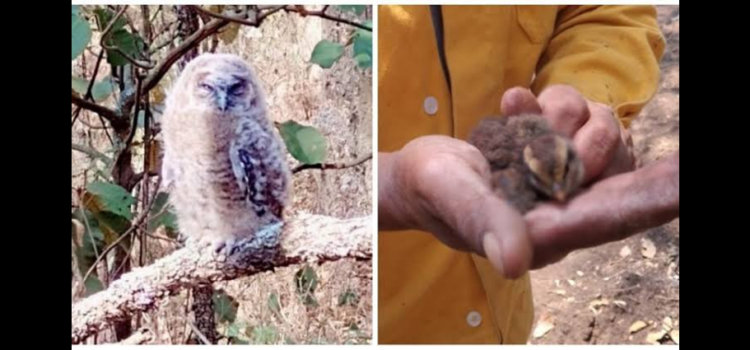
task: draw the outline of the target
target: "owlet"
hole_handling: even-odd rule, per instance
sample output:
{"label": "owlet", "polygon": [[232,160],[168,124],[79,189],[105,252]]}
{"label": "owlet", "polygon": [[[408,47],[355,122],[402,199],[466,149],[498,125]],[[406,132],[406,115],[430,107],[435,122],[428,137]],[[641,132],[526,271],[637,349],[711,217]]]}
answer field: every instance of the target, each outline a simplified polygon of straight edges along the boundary
{"label": "owlet", "polygon": [[288,202],[291,177],[285,159],[285,149],[268,116],[264,93],[252,67],[238,56],[226,54],[203,54],[186,65],[167,97],[162,123],[164,146],[163,176],[165,182],[171,189],[171,203],[175,210],[180,230],[189,240],[205,240],[211,242],[217,251],[231,247],[239,239],[251,238],[260,229],[274,225],[281,225],[283,211]]}

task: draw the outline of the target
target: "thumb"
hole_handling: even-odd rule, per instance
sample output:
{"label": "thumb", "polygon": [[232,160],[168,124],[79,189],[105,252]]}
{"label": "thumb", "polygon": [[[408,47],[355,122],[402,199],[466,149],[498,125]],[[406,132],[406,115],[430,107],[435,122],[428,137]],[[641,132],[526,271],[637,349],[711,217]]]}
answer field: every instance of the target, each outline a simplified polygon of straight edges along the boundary
{"label": "thumb", "polygon": [[492,264],[499,273],[507,278],[518,278],[529,270],[533,257],[532,243],[527,231],[526,222],[519,212],[506,201],[494,193],[479,174],[473,173],[462,177],[442,191],[433,192],[436,198],[431,199],[443,221],[471,250],[485,256]]}

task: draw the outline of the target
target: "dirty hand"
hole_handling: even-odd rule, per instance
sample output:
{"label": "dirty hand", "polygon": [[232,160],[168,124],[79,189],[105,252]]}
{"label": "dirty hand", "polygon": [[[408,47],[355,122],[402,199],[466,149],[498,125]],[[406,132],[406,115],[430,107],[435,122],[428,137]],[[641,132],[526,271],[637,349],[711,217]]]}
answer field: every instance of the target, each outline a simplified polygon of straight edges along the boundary
{"label": "dirty hand", "polygon": [[560,260],[574,250],[591,247],[626,238],[643,230],[669,222],[679,216],[679,152],[636,171],[630,135],[617,121],[611,109],[605,105],[587,100],[574,89],[566,86],[552,86],[536,97],[527,89],[515,88],[506,92],[501,103],[502,114],[540,113],[547,118],[554,129],[572,138],[577,152],[583,160],[588,188],[565,204],[544,203],[525,215],[528,232],[533,248],[532,270]]}

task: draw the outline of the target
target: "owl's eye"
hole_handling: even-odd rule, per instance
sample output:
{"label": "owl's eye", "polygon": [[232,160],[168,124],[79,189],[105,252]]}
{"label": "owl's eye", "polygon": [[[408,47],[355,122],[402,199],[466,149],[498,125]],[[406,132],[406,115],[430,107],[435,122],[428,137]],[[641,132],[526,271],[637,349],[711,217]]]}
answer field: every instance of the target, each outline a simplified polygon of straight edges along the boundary
{"label": "owl's eye", "polygon": [[244,93],[244,87],[242,83],[237,83],[230,86],[229,91],[230,94],[235,95],[242,95],[240,94]]}
{"label": "owl's eye", "polygon": [[200,83],[199,86],[202,89],[210,92],[214,90],[212,86],[208,84],[204,83]]}

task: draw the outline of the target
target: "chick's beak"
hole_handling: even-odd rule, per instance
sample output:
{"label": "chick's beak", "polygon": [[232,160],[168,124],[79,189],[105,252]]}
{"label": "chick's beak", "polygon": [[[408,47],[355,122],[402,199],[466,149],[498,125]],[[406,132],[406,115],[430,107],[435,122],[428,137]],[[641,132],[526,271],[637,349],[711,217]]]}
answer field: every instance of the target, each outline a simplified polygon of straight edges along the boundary
{"label": "chick's beak", "polygon": [[557,184],[553,184],[553,195],[556,200],[561,202],[566,200],[567,194],[564,190],[561,185]]}

